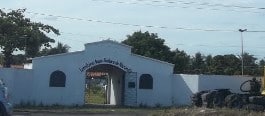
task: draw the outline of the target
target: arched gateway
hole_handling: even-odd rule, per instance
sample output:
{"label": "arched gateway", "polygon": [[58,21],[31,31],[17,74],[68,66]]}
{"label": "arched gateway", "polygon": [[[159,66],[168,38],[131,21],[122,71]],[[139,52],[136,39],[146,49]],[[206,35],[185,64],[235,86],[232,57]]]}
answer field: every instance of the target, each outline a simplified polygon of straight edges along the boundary
{"label": "arched gateway", "polygon": [[[123,68],[119,65],[111,64],[100,64],[104,61],[96,61],[99,63],[96,65],[91,67],[86,70],[86,93],[85,102],[88,103],[101,103],[115,105],[137,106],[137,91],[136,87],[137,83],[137,73],[127,69],[127,70]],[[104,99],[99,99],[99,98],[103,98]],[[94,99],[92,98],[95,97]]]}

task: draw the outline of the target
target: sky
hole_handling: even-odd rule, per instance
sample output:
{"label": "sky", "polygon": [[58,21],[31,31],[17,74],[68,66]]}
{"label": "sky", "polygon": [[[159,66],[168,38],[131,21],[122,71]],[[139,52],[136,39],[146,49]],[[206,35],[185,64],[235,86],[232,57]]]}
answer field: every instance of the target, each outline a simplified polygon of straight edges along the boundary
{"label": "sky", "polygon": [[[108,39],[114,40],[120,42],[124,40],[135,31],[148,31],[151,33],[157,33],[159,37],[165,40],[165,44],[169,46],[173,50],[177,49],[186,51],[190,55],[194,55],[197,51],[205,55],[217,55],[230,54],[241,55],[241,36],[238,29],[246,29],[249,31],[265,31],[265,0],[177,0],[93,0],[10,0],[0,0],[0,8],[7,12],[11,9],[26,8],[27,12],[24,14],[33,21],[40,22],[53,26],[61,32],[60,36],[48,34],[57,41],[71,46],[70,52],[84,50],[84,44]],[[243,32],[244,51],[249,53],[260,59],[265,57],[265,32]]]}

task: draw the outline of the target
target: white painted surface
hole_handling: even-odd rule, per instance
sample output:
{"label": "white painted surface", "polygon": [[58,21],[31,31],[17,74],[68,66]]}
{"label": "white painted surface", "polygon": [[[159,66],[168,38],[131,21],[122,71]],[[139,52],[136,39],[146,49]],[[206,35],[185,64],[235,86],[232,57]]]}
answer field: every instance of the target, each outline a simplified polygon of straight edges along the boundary
{"label": "white painted surface", "polygon": [[247,80],[251,80],[252,78],[253,77],[249,77],[243,76],[245,77],[239,76],[232,76],[216,75],[199,75],[199,89],[200,91],[203,90],[216,89],[221,88],[225,88],[229,89],[233,92],[237,93],[241,93],[240,89],[240,85],[245,81]]}
{"label": "white painted surface", "polygon": [[199,83],[198,82],[198,75],[190,75],[178,74],[174,74],[172,80],[172,104],[178,106],[185,105],[189,105],[191,104],[191,100],[190,98],[192,94],[198,92]]}
{"label": "white painted surface", "polygon": [[111,78],[112,82],[111,88],[112,86],[113,90],[111,93],[112,96],[111,99],[116,102],[113,102],[114,105],[122,105],[122,99],[121,101],[122,97],[122,86],[123,78],[124,74],[123,74],[124,72],[119,71],[115,70],[117,71],[113,72],[112,76],[113,75]]}
{"label": "white painted surface", "polygon": [[[239,92],[240,83],[250,78],[246,78],[227,76],[203,75],[185,75],[183,74],[173,75],[173,65],[172,64],[141,56],[137,55],[131,53],[131,47],[108,40],[104,41],[86,44],[84,51],[48,56],[36,58],[33,59],[31,70],[13,69],[0,68],[0,78],[4,78],[4,82],[6,82],[11,94],[11,101],[16,104],[22,101],[27,102],[29,101],[36,104],[53,105],[53,104],[68,105],[76,105],[74,104],[84,105],[85,75],[86,70],[95,66],[103,64],[109,64],[119,68],[125,71],[137,72],[137,105],[157,106],[186,105],[190,105],[191,103],[190,96],[198,91],[203,90],[221,88],[229,88],[234,92]],[[64,72],[66,76],[66,82],[65,87],[49,87],[50,74],[57,69]],[[150,74],[153,78],[153,89],[139,89],[139,79],[142,74]],[[120,77],[122,76],[117,74],[112,78],[112,86],[111,93],[115,93],[115,91],[120,91],[122,84],[117,84],[120,78],[115,78],[115,76]],[[122,96],[120,92],[116,94],[111,94],[110,100],[111,104],[120,104]]]}
{"label": "white painted surface", "polygon": [[24,64],[23,68],[26,69],[32,69],[32,63],[28,63]]}
{"label": "white painted surface", "polygon": [[[147,105],[152,106],[156,104],[167,105],[171,105],[171,91],[170,86],[171,79],[170,74],[173,70],[173,65],[168,63],[144,57],[138,55],[134,55],[130,53],[131,49],[130,47],[107,40],[107,41],[93,43],[85,45],[85,50],[80,52],[64,54],[57,55],[37,58],[33,59],[34,79],[35,88],[34,93],[38,93],[36,95],[32,95],[37,102],[42,102],[46,104],[53,104],[55,103],[67,105],[78,104],[80,105],[84,103],[84,90],[85,86],[84,71],[80,72],[81,68],[87,69],[97,65],[104,64],[111,64],[120,68],[126,71],[126,68],[130,69],[138,74],[138,82],[141,74],[151,74],[153,78],[154,85],[153,90],[139,90],[137,94],[142,97],[137,97],[138,104],[143,103]],[[60,70],[66,73],[66,87],[60,88],[49,87],[49,78],[51,73],[56,70]],[[95,60],[105,60],[103,59],[109,60],[116,61],[120,64],[113,64],[108,62],[104,62],[96,63]],[[121,63],[123,67],[120,66]],[[137,85],[137,90],[139,87]],[[168,88],[166,90],[163,88]],[[114,98],[114,96],[111,97]]]}
{"label": "white painted surface", "polygon": [[0,68],[0,78],[3,79],[3,80],[8,88],[9,92],[9,98],[11,103],[16,104],[20,104],[21,102],[28,103],[26,102],[31,102],[33,101],[32,96],[32,92],[33,88],[32,85],[33,83],[32,70],[19,69],[7,68]]}
{"label": "white painted surface", "polygon": [[110,104],[115,105],[121,105],[122,87],[122,82],[121,84],[122,80],[122,76],[121,74],[117,74],[117,72],[114,72],[110,74],[111,84],[110,100]]}
{"label": "white painted surface", "polygon": [[[125,75],[125,88],[124,92],[125,90],[124,95],[124,105],[129,106],[137,106],[137,73],[135,72],[127,72]],[[129,83],[134,83],[135,87],[129,87]]]}
{"label": "white painted surface", "polygon": [[232,91],[230,92],[238,93],[242,93],[240,90],[240,86],[244,81],[252,79],[252,77],[233,76],[217,75],[192,75],[180,74],[178,75],[174,75],[173,78],[174,76],[172,83],[172,89],[174,105],[191,105],[191,101],[190,97],[195,93],[204,90],[224,89],[229,89]]}

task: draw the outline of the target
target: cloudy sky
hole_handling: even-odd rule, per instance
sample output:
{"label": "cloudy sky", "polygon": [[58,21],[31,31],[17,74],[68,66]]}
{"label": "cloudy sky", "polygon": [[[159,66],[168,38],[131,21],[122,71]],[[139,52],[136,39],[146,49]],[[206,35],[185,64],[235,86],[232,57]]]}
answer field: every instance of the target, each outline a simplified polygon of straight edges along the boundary
{"label": "cloudy sky", "polygon": [[[160,38],[165,39],[165,43],[173,50],[177,48],[185,51],[192,56],[195,52],[200,52],[206,55],[210,54],[214,55],[219,54],[230,54],[241,55],[241,45],[239,29],[248,29],[248,31],[265,31],[265,0],[188,0],[104,0],[31,0],[0,0],[0,8],[6,8],[3,10],[8,11],[8,9],[26,8],[27,12],[25,15],[35,21],[51,25],[57,28],[61,31],[61,36],[50,35],[56,40],[62,42],[71,46],[71,51],[79,51],[84,49],[84,43],[99,41],[110,38],[119,42],[126,39],[126,35],[131,34],[136,31],[148,31],[152,33],[157,33]],[[265,58],[265,32],[243,32],[244,44],[244,51],[254,55],[259,58]]]}

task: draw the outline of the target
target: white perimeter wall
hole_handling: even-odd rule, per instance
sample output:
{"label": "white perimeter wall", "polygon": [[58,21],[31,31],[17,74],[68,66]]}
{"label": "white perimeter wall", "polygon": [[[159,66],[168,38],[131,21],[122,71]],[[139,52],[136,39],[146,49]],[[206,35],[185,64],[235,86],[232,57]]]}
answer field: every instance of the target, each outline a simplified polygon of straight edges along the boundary
{"label": "white perimeter wall", "polygon": [[[38,58],[34,60],[33,61],[33,67],[34,71],[33,73],[34,79],[34,83],[33,85],[35,89],[34,89],[33,93],[34,93],[33,97],[36,103],[39,104],[41,103],[45,105],[52,105],[56,104],[63,105],[83,105],[84,103],[84,99],[85,93],[84,95],[85,87],[85,74],[80,72],[78,69],[80,60],[80,54],[82,54],[82,52],[78,52],[74,53],[58,55],[55,55],[58,57],[50,56],[43,58]],[[50,76],[52,72],[56,71],[57,70],[61,71],[65,73],[66,77],[65,87],[50,87],[49,84],[50,80]]]}
{"label": "white perimeter wall", "polygon": [[175,74],[172,79],[172,104],[178,106],[184,105],[188,105],[192,103],[191,102],[190,96],[198,91],[198,79],[199,81],[198,75],[191,75]]}
{"label": "white perimeter wall", "polygon": [[[131,48],[120,44],[116,44],[112,42],[99,42],[92,44],[86,44],[86,48],[84,51],[37,58],[33,59],[33,64],[32,66],[33,70],[11,69],[0,69],[0,78],[3,78],[10,90],[11,96],[11,101],[14,103],[18,103],[22,101],[26,102],[31,100],[37,104],[42,103],[45,105],[59,104],[64,105],[73,105],[77,104],[82,105],[84,104],[85,76],[85,71],[80,71],[83,67],[87,69],[100,64],[110,64],[105,62],[86,67],[86,64],[92,63],[96,60],[109,59],[121,63],[128,68],[132,70],[132,72],[137,72],[137,101],[138,105],[156,106],[157,105],[163,106],[178,105],[191,105],[191,100],[190,98],[192,94],[202,90],[205,90],[221,88],[229,88],[234,92],[239,92],[239,87],[242,82],[252,78],[228,76],[204,75],[187,75],[183,74],[173,75],[173,65],[163,62],[130,53]],[[64,72],[66,76],[66,87],[49,87],[50,74],[57,69]],[[150,74],[153,78],[153,89],[139,89],[139,79],[142,74]]]}
{"label": "white perimeter wall", "polygon": [[33,101],[32,100],[32,91],[34,88],[32,87],[33,79],[32,74],[32,70],[24,69],[5,68],[4,68],[0,68],[0,78],[3,79],[3,80],[8,88],[9,94],[9,99],[11,103],[15,105],[24,102],[24,103]]}
{"label": "white perimeter wall", "polygon": [[[154,81],[152,90],[139,89],[139,84],[137,87],[137,94],[138,99],[137,100],[138,104],[153,106],[157,105],[168,106],[172,104],[180,106],[181,105],[191,105],[191,101],[190,97],[195,93],[199,91],[206,90],[218,89],[223,88],[229,88],[233,92],[240,93],[240,86],[243,82],[247,80],[252,79],[252,77],[231,76],[217,75],[191,75],[181,74],[169,75],[167,76],[162,74],[156,73],[151,73]],[[83,100],[83,95],[76,95],[82,91],[83,87],[75,87],[70,89],[69,82],[73,82],[80,85],[80,81],[82,84],[82,81],[74,79],[73,80],[68,78],[65,88],[52,88],[48,87],[48,80],[44,82],[43,81],[33,84],[37,81],[34,79],[33,81],[33,70],[25,69],[0,68],[0,79],[3,79],[7,86],[9,90],[10,97],[10,102],[14,104],[18,104],[22,102],[26,103],[29,102],[33,103],[36,102],[37,104],[39,99],[36,98],[37,95],[41,100],[42,102],[50,104],[59,103],[69,104],[77,103]],[[41,84],[39,83],[44,83],[50,90],[42,90],[35,84]],[[56,97],[51,95],[58,95],[51,92],[59,92],[60,97]],[[138,80],[140,75],[144,73],[139,71],[138,74]],[[46,101],[42,96],[48,97]],[[71,93],[66,93],[66,89],[68,89],[67,91]],[[40,93],[44,93],[47,92],[46,95]],[[61,94],[65,92],[65,94]],[[75,97],[73,95],[74,92]],[[68,94],[69,96],[65,95]]]}
{"label": "white perimeter wall", "polygon": [[199,75],[199,91],[204,90],[214,89],[223,88],[231,89],[232,92],[237,93],[241,93],[240,88],[240,86],[244,81],[252,79],[252,77],[233,76],[217,75]]}
{"label": "white perimeter wall", "polygon": [[223,89],[230,89],[231,91],[232,92],[237,93],[241,93],[240,88],[240,86],[244,81],[252,79],[252,77],[233,76],[217,75],[193,75],[179,74],[175,74],[177,75],[173,75],[172,82],[172,96],[173,104],[178,106],[183,105],[191,105],[191,98],[192,94],[196,93],[196,92],[204,90]]}

